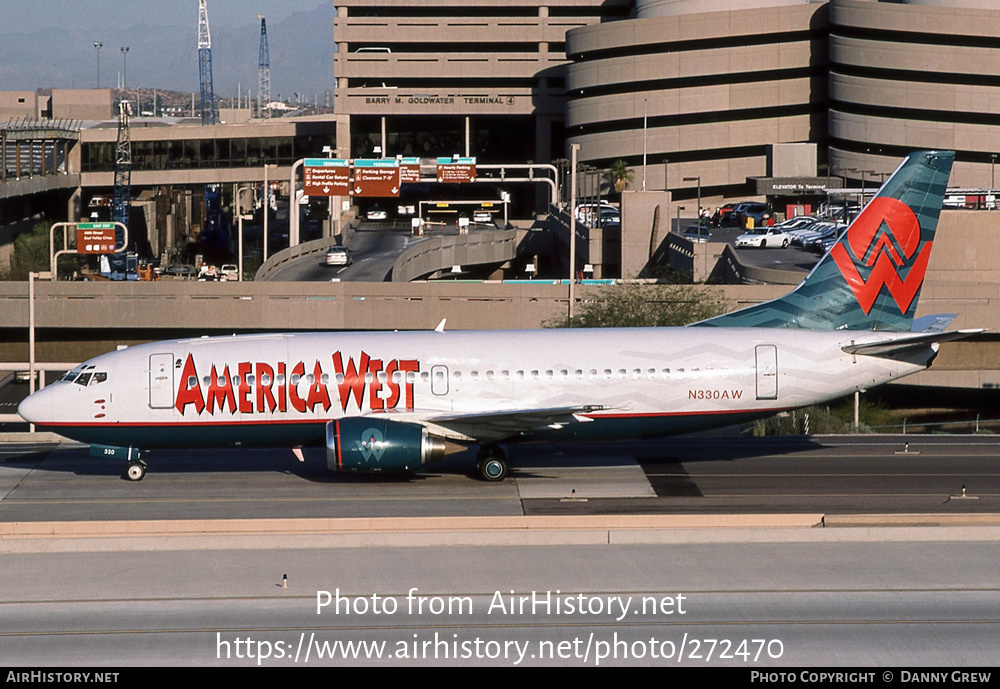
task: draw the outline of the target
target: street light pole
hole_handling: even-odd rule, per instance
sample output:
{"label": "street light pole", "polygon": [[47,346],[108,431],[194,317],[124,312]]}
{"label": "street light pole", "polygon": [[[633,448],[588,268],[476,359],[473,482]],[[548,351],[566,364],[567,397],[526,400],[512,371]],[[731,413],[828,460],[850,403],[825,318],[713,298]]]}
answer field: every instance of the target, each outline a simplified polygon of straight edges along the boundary
{"label": "street light pole", "polygon": [[692,177],[684,177],[682,181],[697,181],[697,216],[698,236],[700,240],[701,234],[702,211],[701,196],[701,176],[694,176]]}
{"label": "street light pole", "polygon": [[572,320],[574,313],[574,288],[576,265],[575,257],[576,245],[576,213],[577,167],[577,157],[580,145],[574,143],[570,145],[571,155],[571,172],[570,225],[569,270],[570,274],[569,291],[568,318]]}
{"label": "street light pole", "polygon": [[995,165],[997,156],[996,152],[991,155],[991,176],[990,195],[993,196],[993,201],[992,205],[990,209],[995,211],[996,207],[995,180]]}
{"label": "street light pole", "polygon": [[126,100],[127,98],[127,55],[130,49],[130,46],[122,46],[120,49],[123,56],[123,70],[122,89],[126,94]]}
{"label": "street light pole", "polygon": [[648,99],[644,99],[643,137],[643,171],[642,190],[646,192],[646,173],[647,151],[647,113]]}
{"label": "street light pole", "polygon": [[103,47],[103,42],[94,42],[94,46],[96,50],[97,58],[97,81],[96,88],[100,89],[100,51]]}

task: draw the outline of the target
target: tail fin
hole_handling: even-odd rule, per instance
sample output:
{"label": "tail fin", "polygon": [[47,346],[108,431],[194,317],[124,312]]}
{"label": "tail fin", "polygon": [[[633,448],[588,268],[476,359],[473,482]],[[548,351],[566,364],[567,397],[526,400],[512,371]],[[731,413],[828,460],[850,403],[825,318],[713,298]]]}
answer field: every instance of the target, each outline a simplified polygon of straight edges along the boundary
{"label": "tail fin", "polygon": [[847,329],[855,330],[910,331],[929,257],[954,157],[953,151],[920,151],[907,157],[830,250],[794,290],[783,297],[694,324],[698,326],[800,328],[824,330]]}

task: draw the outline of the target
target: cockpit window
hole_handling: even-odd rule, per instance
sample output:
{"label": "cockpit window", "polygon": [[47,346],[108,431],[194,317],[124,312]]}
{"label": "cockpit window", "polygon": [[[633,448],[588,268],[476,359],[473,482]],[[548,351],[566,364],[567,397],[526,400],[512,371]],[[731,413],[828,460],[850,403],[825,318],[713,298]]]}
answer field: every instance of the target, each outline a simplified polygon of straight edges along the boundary
{"label": "cockpit window", "polygon": [[89,373],[83,373],[74,381],[79,385],[83,386],[87,386],[93,374],[88,372]]}
{"label": "cockpit window", "polygon": [[107,381],[107,372],[98,372],[94,374],[94,382],[98,384]]}
{"label": "cockpit window", "polygon": [[62,379],[62,381],[67,382],[73,382],[75,378],[79,375],[79,371],[72,370],[66,373]]}

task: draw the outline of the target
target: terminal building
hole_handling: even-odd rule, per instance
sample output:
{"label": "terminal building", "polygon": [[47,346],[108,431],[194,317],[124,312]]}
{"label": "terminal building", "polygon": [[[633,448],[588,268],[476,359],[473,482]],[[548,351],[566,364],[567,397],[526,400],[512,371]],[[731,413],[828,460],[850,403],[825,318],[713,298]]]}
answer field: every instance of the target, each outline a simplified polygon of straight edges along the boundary
{"label": "terminal building", "polygon": [[[331,79],[335,84],[334,114],[311,118],[285,117],[269,121],[223,116],[230,124],[203,127],[182,118],[134,118],[132,132],[134,198],[180,189],[196,194],[199,184],[261,182],[265,165],[273,165],[273,178],[287,180],[293,161],[332,150],[337,157],[470,155],[482,163],[551,162],[567,159],[569,144],[579,144],[579,161],[600,171],[623,159],[633,171],[632,190],[667,191],[683,204],[699,195],[705,205],[795,189],[819,198],[831,187],[874,187],[914,148],[944,148],[957,150],[952,187],[989,190],[997,183],[995,166],[1000,140],[1000,16],[991,0],[513,0],[471,3],[466,0],[340,0],[330,36],[336,50]],[[32,198],[53,184],[24,183],[35,175],[66,175],[56,186],[81,190],[67,201],[68,214],[81,213],[90,195],[107,193],[113,182],[115,132],[110,89],[57,90],[0,93],[0,127],[5,191],[0,196],[0,227],[33,211]],[[167,249],[172,240],[157,226],[150,240]],[[807,156],[781,157],[784,145],[802,146]],[[774,181],[791,175],[795,184]]]}

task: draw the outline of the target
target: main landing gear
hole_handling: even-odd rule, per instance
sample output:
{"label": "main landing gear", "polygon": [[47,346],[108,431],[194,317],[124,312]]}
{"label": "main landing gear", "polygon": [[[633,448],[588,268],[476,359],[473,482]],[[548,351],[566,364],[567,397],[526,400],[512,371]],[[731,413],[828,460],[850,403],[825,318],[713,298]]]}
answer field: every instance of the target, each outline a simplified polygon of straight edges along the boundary
{"label": "main landing gear", "polygon": [[503,448],[495,445],[486,445],[481,447],[477,456],[477,474],[480,479],[487,482],[502,482],[507,476],[509,471],[508,466],[507,455]]}

